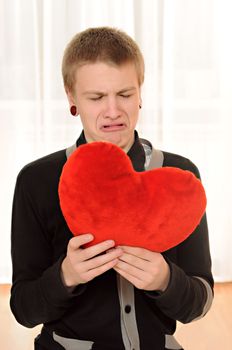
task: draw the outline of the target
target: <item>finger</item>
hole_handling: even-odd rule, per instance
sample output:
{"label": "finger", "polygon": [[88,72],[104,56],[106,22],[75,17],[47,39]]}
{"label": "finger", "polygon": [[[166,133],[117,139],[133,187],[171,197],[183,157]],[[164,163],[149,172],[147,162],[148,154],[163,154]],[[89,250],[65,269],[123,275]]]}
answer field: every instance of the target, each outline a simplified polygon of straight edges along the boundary
{"label": "finger", "polygon": [[123,271],[131,276],[135,277],[141,280],[144,279],[145,275],[147,274],[146,271],[140,269],[124,262],[120,260],[119,260],[117,265],[116,267],[122,271]]}
{"label": "finger", "polygon": [[81,246],[87,243],[92,241],[94,238],[95,237],[91,234],[81,234],[83,235],[76,236],[70,239],[68,246],[68,250],[69,249],[72,251],[79,249]]}
{"label": "finger", "polygon": [[111,269],[118,263],[118,259],[114,259],[107,263],[96,268],[89,270],[85,275],[88,280],[91,280],[107,271]]}
{"label": "finger", "polygon": [[131,283],[135,286],[140,289],[142,289],[143,283],[143,281],[137,277],[135,276],[133,276],[129,274],[125,271],[124,271],[117,267],[117,264],[114,268],[115,271]]}
{"label": "finger", "polygon": [[96,269],[96,268],[108,263],[113,260],[118,259],[122,254],[123,253],[121,249],[119,248],[114,248],[116,249],[112,249],[108,252],[104,254],[91,259],[86,261],[85,264],[85,269],[87,270]]}
{"label": "finger", "polygon": [[139,257],[124,252],[119,258],[119,261],[124,262],[131,266],[133,266],[141,270],[142,270],[146,271],[149,267],[150,262],[149,261]]}
{"label": "finger", "polygon": [[118,246],[123,249],[124,252],[141,258],[148,261],[151,261],[154,254],[159,254],[152,251],[148,250],[144,248],[139,247],[123,246]]}
{"label": "finger", "polygon": [[83,261],[90,259],[100,254],[105,252],[107,250],[114,247],[115,246],[115,242],[112,240],[107,240],[87,248],[83,249],[84,250],[80,252],[80,259]]}

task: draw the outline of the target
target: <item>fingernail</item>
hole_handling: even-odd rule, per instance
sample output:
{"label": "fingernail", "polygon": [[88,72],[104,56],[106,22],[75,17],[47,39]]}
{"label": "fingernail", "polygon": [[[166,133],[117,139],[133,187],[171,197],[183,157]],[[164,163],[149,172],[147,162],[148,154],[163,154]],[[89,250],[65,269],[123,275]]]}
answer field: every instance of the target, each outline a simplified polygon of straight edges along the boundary
{"label": "fingernail", "polygon": [[86,238],[87,240],[91,240],[95,237],[91,234],[88,234]]}
{"label": "fingernail", "polygon": [[115,240],[108,240],[107,243],[111,244],[111,245],[116,243],[113,241]]}

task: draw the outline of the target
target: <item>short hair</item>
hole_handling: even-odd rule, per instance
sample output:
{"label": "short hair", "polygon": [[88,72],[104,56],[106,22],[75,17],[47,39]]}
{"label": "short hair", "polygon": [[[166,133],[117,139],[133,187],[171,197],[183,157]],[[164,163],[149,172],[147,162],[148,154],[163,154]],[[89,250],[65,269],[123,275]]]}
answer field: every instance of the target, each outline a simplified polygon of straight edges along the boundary
{"label": "short hair", "polygon": [[109,27],[96,27],[94,28],[89,28],[75,35],[65,49],[62,64],[62,72],[65,89],[73,91],[75,83],[75,74],[76,68],[89,63],[103,62],[113,64],[120,65],[129,62],[134,63],[137,72],[139,87],[144,82],[144,61],[143,56],[136,42],[131,37],[121,30]]}

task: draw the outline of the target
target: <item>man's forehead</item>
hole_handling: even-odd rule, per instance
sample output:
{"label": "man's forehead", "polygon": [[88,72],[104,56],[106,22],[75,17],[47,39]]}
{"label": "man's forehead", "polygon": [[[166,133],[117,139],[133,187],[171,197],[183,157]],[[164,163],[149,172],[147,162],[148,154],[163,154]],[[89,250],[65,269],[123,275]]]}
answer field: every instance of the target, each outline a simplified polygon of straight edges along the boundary
{"label": "man's forehead", "polygon": [[120,66],[114,65],[110,65],[101,61],[96,63],[89,63],[81,66],[77,68],[75,76],[76,86],[89,92],[102,92],[110,86],[119,91],[124,90],[124,91],[138,88],[138,77],[137,72],[133,63],[128,63]]}

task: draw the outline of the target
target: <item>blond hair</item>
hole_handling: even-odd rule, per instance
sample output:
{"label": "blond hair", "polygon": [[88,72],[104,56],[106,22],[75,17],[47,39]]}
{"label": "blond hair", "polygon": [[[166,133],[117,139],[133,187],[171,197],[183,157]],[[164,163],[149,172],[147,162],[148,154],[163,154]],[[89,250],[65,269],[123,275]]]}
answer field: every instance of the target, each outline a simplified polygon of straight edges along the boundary
{"label": "blond hair", "polygon": [[64,85],[66,90],[73,91],[75,83],[75,76],[76,68],[88,63],[102,62],[120,65],[129,62],[134,63],[137,72],[139,85],[142,85],[144,78],[144,61],[143,56],[136,42],[128,35],[124,32],[118,29],[107,27],[97,27],[95,28],[91,28],[76,34],[67,46],[65,50],[62,65],[62,72]]}

